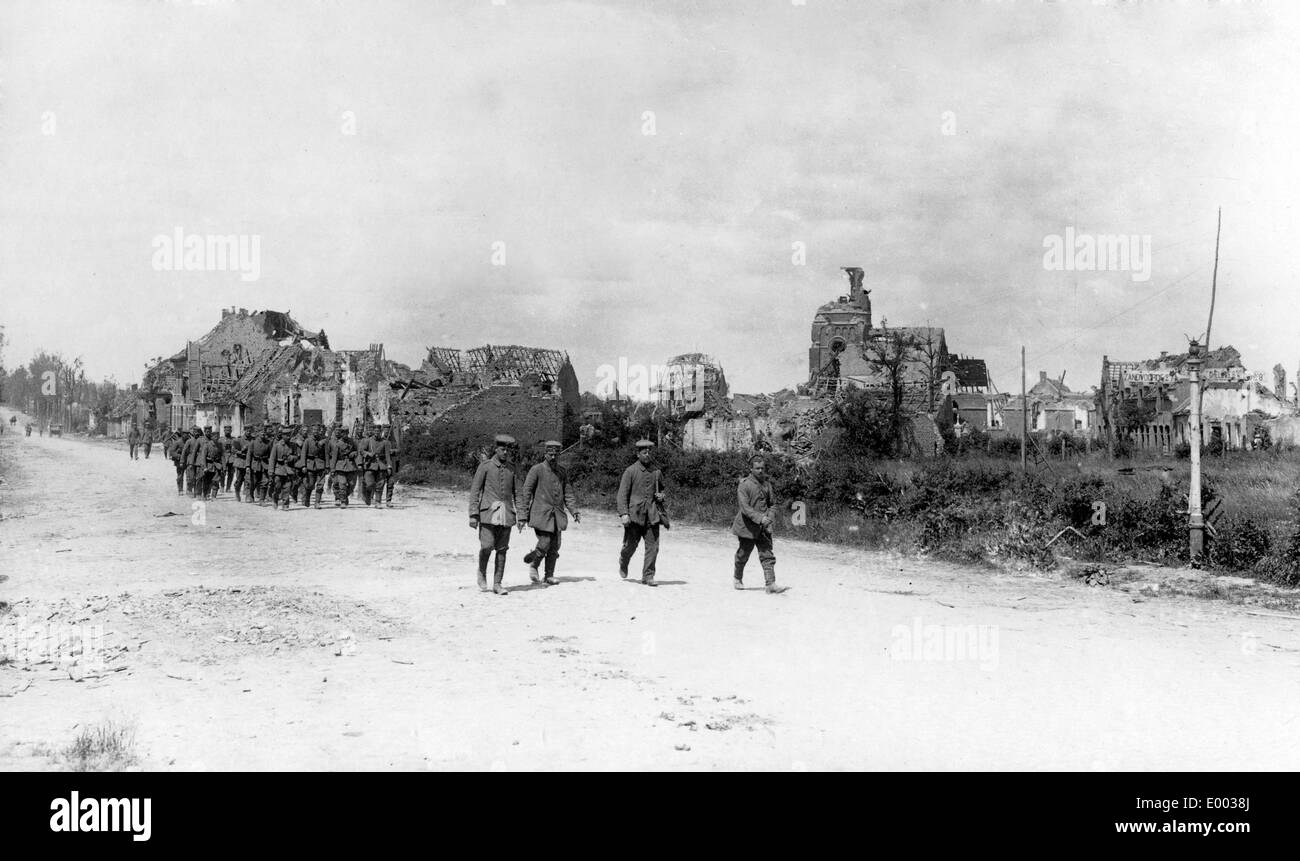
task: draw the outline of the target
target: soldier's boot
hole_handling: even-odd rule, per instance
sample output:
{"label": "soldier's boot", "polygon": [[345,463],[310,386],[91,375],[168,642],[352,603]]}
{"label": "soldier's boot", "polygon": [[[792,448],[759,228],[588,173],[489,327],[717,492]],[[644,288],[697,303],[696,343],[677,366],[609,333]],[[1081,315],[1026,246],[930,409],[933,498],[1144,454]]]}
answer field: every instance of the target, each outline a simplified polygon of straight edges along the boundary
{"label": "soldier's boot", "polygon": [[493,593],[500,595],[509,595],[508,591],[503,585],[506,562],[506,555],[504,551],[497,551],[495,559],[494,578]]}
{"label": "soldier's boot", "polygon": [[481,549],[479,554],[477,583],[481,592],[489,592],[487,581],[487,565],[492,553],[490,549]]}
{"label": "soldier's boot", "polygon": [[777,583],[773,582],[767,584],[764,591],[768,594],[779,594],[787,591],[789,587],[775,584]]}
{"label": "soldier's boot", "polygon": [[320,511],[323,494],[323,486],[317,486],[315,490],[315,501],[314,508]]}
{"label": "soldier's boot", "polygon": [[531,564],[529,568],[529,572],[530,582],[537,583],[541,582],[541,575],[536,564]]}
{"label": "soldier's boot", "polygon": [[543,582],[548,586],[557,584],[554,574],[558,553],[556,556],[546,560],[545,567],[545,574]]}

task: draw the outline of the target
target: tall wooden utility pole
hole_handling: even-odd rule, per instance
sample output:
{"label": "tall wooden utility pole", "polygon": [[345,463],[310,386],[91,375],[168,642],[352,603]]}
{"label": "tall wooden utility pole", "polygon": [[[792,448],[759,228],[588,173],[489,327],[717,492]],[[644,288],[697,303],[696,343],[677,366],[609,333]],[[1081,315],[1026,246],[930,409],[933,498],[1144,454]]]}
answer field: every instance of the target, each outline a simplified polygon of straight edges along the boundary
{"label": "tall wooden utility pole", "polygon": [[1022,344],[1022,428],[1020,457],[1022,473],[1027,470],[1027,461],[1026,452],[1028,429],[1027,377],[1026,360],[1026,353],[1025,348]]}
{"label": "tall wooden utility pole", "polygon": [[1190,342],[1188,363],[1191,389],[1190,393],[1189,440],[1191,447],[1191,474],[1189,496],[1189,545],[1190,559],[1193,565],[1199,564],[1204,549],[1204,523],[1201,505],[1201,400],[1200,371],[1202,360],[1200,344],[1194,339]]}

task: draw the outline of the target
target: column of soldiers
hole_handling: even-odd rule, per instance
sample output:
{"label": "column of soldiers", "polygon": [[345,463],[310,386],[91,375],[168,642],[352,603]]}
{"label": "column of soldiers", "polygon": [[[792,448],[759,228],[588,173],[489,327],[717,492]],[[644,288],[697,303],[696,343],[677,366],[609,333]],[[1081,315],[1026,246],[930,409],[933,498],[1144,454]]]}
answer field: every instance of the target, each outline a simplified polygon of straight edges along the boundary
{"label": "column of soldiers", "polygon": [[392,508],[396,473],[401,464],[398,448],[387,427],[370,429],[359,444],[352,440],[346,428],[337,426],[331,439],[323,425],[310,426],[269,424],[246,428],[242,438],[233,437],[231,425],[224,426],[224,437],[215,436],[211,427],[193,427],[188,434],[176,430],[164,442],[164,453],[175,465],[177,493],[199,499],[215,499],[223,487],[235,500],[287,510],[294,501],[311,508],[320,509],[326,485],[331,484],[336,508],[347,508],[359,483],[365,506]]}

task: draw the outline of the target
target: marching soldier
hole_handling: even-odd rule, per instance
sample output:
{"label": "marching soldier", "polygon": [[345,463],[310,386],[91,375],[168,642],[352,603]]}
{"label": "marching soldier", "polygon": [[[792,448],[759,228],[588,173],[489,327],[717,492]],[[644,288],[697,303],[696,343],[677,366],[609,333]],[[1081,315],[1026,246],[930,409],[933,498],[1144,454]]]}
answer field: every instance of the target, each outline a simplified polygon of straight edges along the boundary
{"label": "marching soldier", "polygon": [[[234,472],[234,479],[233,490],[236,503],[243,501],[241,492],[249,473],[249,462],[250,448],[253,442],[253,430],[251,426],[245,426],[243,437],[234,439],[229,450],[231,467]],[[252,491],[250,486],[249,501],[251,501]]]}
{"label": "marching soldier", "polygon": [[333,478],[335,499],[335,507],[347,508],[352,487],[357,458],[357,448],[345,427],[340,427],[329,455],[329,469]]}
{"label": "marching soldier", "polygon": [[273,508],[279,510],[282,497],[284,499],[284,506],[287,511],[289,503],[286,495],[293,479],[293,468],[292,463],[293,453],[290,441],[290,428],[285,426],[280,429],[279,437],[271,446],[268,461],[268,469],[271,480],[270,496]]}
{"label": "marching soldier", "polygon": [[308,494],[303,487],[304,481],[305,463],[302,458],[302,448],[307,436],[307,431],[299,424],[294,424],[291,429],[290,442],[291,459],[290,464],[293,470],[289,487],[288,498],[291,502],[298,502],[301,498],[304,508],[309,504],[306,500]]}
{"label": "marching soldier", "polygon": [[127,437],[129,452],[129,459],[138,459],[137,451],[140,439],[140,435],[138,429],[133,425]]}
{"label": "marching soldier", "polygon": [[249,448],[248,502],[254,502],[254,492],[259,506],[265,505],[271,476],[270,461],[270,452],[273,444],[270,435],[270,428],[264,423]]}
{"label": "marching soldier", "polygon": [[623,472],[616,500],[617,512],[624,529],[623,541],[619,559],[619,576],[625,580],[628,576],[628,564],[643,538],[645,546],[642,570],[642,584],[655,587],[656,562],[659,546],[659,530],[661,524],[668,524],[661,508],[664,497],[660,470],[651,468],[653,442],[645,439],[636,442],[637,460]]}
{"label": "marching soldier", "polygon": [[149,458],[153,442],[154,428],[151,424],[151,420],[146,422],[146,425],[141,434],[141,441],[144,452],[144,456],[146,460]]}
{"label": "marching soldier", "polygon": [[237,458],[236,451],[238,440],[233,437],[233,429],[231,425],[223,425],[223,436],[220,441],[223,452],[223,465],[221,471],[224,475],[224,488],[226,492],[231,492],[236,470],[235,463]]}
{"label": "marching soldier", "polygon": [[324,434],[324,426],[317,424],[312,429],[312,433],[304,441],[299,457],[299,462],[303,478],[303,506],[311,505],[311,498],[313,491],[315,495],[314,508],[320,510],[326,477],[327,451],[328,444]]}
{"label": "marching soldier", "polygon": [[378,443],[376,426],[371,425],[364,436],[357,443],[358,470],[360,474],[360,482],[363,505],[370,506],[375,487],[376,475],[376,459]]}
{"label": "marching soldier", "polygon": [[469,503],[469,526],[478,531],[480,542],[477,583],[481,591],[488,591],[486,576],[488,560],[495,554],[493,593],[500,595],[509,594],[503,584],[511,527],[517,520],[515,510],[515,475],[510,462],[510,451],[515,442],[513,437],[504,434],[495,436],[495,452],[492,458],[481,464],[476,471],[471,485]]}
{"label": "marching soldier", "polygon": [[751,460],[751,473],[738,484],[738,510],[732,525],[732,531],[737,536],[739,545],[735,555],[734,589],[743,590],[743,571],[752,551],[757,547],[765,581],[765,591],[770,594],[777,594],[786,591],[788,587],[776,585],[776,581],[772,531],[774,495],[771,483],[765,476],[765,462],[761,456],[753,456]]}
{"label": "marching soldier", "polygon": [[396,443],[391,437],[391,429],[387,426],[381,426],[380,431],[380,436],[377,447],[378,466],[376,474],[375,507],[379,507],[380,496],[386,492],[385,507],[391,509],[395,477],[398,466],[398,455]]}
{"label": "marching soldier", "polygon": [[520,530],[526,525],[532,526],[537,538],[536,547],[524,556],[524,561],[530,565],[530,580],[540,582],[538,564],[544,560],[545,585],[555,585],[554,572],[561,542],[561,534],[568,524],[566,509],[572,513],[575,522],[580,522],[580,516],[566,471],[555,461],[562,447],[560,442],[552,440],[545,443],[545,461],[532,467],[526,477],[518,519]]}
{"label": "marching soldier", "polygon": [[186,467],[181,455],[188,437],[178,430],[173,430],[164,444],[164,456],[172,462],[175,468],[178,497],[184,495],[184,483]]}
{"label": "marching soldier", "polygon": [[202,476],[199,483],[200,491],[203,499],[216,498],[224,472],[223,451],[221,444],[214,430],[210,426],[204,428],[204,435],[200,442],[200,452],[198,456],[201,460]]}
{"label": "marching soldier", "polygon": [[185,471],[186,488],[188,495],[192,498],[197,497],[198,483],[201,473],[196,467],[196,458],[202,437],[202,431],[197,425],[191,428],[190,438],[183,444],[182,455]]}

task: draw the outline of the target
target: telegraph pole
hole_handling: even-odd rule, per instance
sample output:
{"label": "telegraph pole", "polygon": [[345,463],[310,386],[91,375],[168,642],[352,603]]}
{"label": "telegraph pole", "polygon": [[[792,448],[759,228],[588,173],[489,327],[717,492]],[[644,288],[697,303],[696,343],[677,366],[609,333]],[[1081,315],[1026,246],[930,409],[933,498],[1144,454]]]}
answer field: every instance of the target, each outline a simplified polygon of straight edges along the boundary
{"label": "telegraph pole", "polygon": [[1027,470],[1026,445],[1027,447],[1028,423],[1027,384],[1026,353],[1025,348],[1022,344],[1022,428],[1020,458],[1022,473]]}
{"label": "telegraph pole", "polygon": [[1204,521],[1201,506],[1201,437],[1200,369],[1202,364],[1201,348],[1197,340],[1192,340],[1189,345],[1190,399],[1189,439],[1191,447],[1191,472],[1189,496],[1189,547],[1191,563],[1195,566],[1199,565],[1204,550]]}

